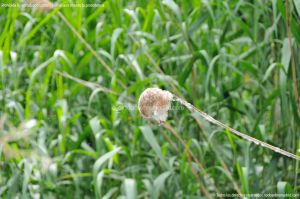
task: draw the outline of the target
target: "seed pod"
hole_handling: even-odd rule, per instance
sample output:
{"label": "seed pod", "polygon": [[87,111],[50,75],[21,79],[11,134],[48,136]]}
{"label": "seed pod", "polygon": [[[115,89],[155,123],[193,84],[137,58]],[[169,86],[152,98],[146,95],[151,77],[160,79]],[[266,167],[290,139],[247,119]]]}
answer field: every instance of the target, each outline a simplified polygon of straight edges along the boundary
{"label": "seed pod", "polygon": [[169,92],[158,88],[148,88],[141,94],[138,103],[138,107],[139,111],[144,118],[151,118],[159,122],[163,122],[166,121],[168,115],[168,111],[170,108],[173,97],[172,93]]}

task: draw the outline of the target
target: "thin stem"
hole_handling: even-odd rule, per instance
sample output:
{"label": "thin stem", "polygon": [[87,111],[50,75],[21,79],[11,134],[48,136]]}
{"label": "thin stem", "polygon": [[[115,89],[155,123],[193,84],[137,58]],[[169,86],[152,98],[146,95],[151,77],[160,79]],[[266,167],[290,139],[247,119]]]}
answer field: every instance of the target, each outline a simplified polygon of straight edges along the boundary
{"label": "thin stem", "polygon": [[[195,169],[192,164],[192,158],[190,154],[188,154],[188,160],[191,166],[191,169],[193,174],[196,178],[199,184],[200,188],[206,197],[211,198],[211,197],[207,189],[203,186],[203,182],[202,182],[200,177]],[[168,135],[163,132],[163,135],[168,141],[176,151],[178,154],[180,151],[176,145],[171,139]],[[163,124],[165,128],[166,128],[171,131],[175,130],[169,129],[169,125],[167,128],[166,124]],[[187,149],[188,151],[188,148]]]}
{"label": "thin stem", "polygon": [[294,159],[296,160],[300,160],[300,157],[294,154],[279,148],[271,145],[265,142],[259,140],[250,136],[240,132],[230,127],[215,119],[206,113],[198,109],[191,104],[184,100],[176,96],[174,96],[174,100],[177,101],[183,105],[187,108],[192,112],[196,112],[200,114],[203,117],[210,122],[215,124],[223,128],[228,130],[232,133],[248,141],[255,143],[256,145],[260,145],[271,150],[275,152]]}
{"label": "thin stem", "polygon": [[235,181],[229,169],[226,164],[222,158],[222,157],[215,148],[213,143],[211,142],[207,133],[203,127],[202,126],[198,118],[194,117],[199,127],[201,128],[205,138],[207,141],[212,150],[216,155],[221,165],[224,169],[228,177],[231,181],[235,190],[236,190],[238,194],[242,195],[242,193],[238,186],[238,185]]}
{"label": "thin stem", "polygon": [[[298,187],[297,186],[298,182],[297,184],[298,178],[299,165],[299,161],[296,161],[295,167],[295,171],[294,186],[294,192],[297,193],[298,191]],[[300,143],[300,142],[297,144],[297,151]]]}
{"label": "thin stem", "polygon": [[85,41],[85,40],[80,34],[70,23],[61,12],[58,12],[59,17],[62,19],[71,30],[85,46],[95,57],[105,68],[112,76],[113,72],[112,70],[105,62],[97,53],[91,46],[88,42]]}
{"label": "thin stem", "polygon": [[[290,25],[291,21],[290,17],[289,2],[288,0],[285,0],[286,14],[286,19],[287,23],[286,23],[288,34],[289,47],[291,52],[291,59],[292,75],[293,87],[297,110],[298,115],[300,115],[300,100],[298,91],[296,70],[294,52],[292,44],[292,37]],[[295,167],[295,178],[294,182],[295,186],[295,191],[297,191],[297,186],[298,172],[298,168],[299,164],[297,161]],[[298,147],[296,143],[296,134],[294,131],[293,136],[293,145],[297,152]]]}
{"label": "thin stem", "polygon": [[[94,56],[104,67],[109,73],[112,77],[114,74],[114,72],[110,67],[98,54],[92,47],[80,34],[72,25],[61,12],[58,12],[59,17],[63,20],[70,29],[87,49],[91,52]],[[119,79],[117,79],[117,81],[121,86],[125,87],[124,83]]]}
{"label": "thin stem", "polygon": [[[188,154],[188,159],[190,163],[193,160],[197,163],[200,168],[202,172],[205,172],[205,169],[201,162],[198,160],[190,149],[189,147],[183,139],[172,127],[172,126],[166,123],[162,123],[162,125],[172,133],[181,143],[185,148],[186,149]],[[200,188],[204,194],[207,198],[211,198],[210,194],[206,188],[203,185],[201,181],[200,177],[195,170],[191,164],[191,166],[192,172],[195,176],[199,182]],[[215,188],[218,194],[219,192],[219,191],[216,186]]]}
{"label": "thin stem", "polygon": [[[149,54],[148,50],[147,48],[144,52],[144,53],[152,65],[153,65],[157,72],[163,75],[166,75],[162,69],[160,68],[159,64],[156,63],[153,57]],[[172,88],[174,93],[177,93],[175,94],[180,95],[180,93],[177,88],[175,84],[171,81],[170,80],[169,84]],[[141,45],[135,37],[131,35],[129,35],[132,40],[140,47],[141,47]]]}
{"label": "thin stem", "polygon": [[289,47],[291,52],[291,61],[292,75],[293,87],[295,98],[297,108],[297,112],[299,116],[300,114],[300,100],[298,91],[297,80],[297,74],[295,63],[294,55],[294,51],[292,45],[292,36],[290,26],[291,21],[290,17],[289,8],[289,4],[288,0],[285,0],[286,8],[286,16],[287,24],[286,22],[288,34]]}
{"label": "thin stem", "polygon": [[57,70],[54,72],[66,78],[76,82],[93,90],[96,89],[98,89],[106,93],[115,94],[113,95],[117,95],[119,94],[114,91],[101,85],[96,83],[83,80],[75,77],[65,72],[61,72]]}

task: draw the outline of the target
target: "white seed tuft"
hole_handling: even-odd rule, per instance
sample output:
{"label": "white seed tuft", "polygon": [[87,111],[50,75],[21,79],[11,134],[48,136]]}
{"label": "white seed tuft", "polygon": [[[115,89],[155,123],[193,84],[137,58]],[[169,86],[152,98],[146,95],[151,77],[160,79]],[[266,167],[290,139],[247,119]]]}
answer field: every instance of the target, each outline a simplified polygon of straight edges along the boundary
{"label": "white seed tuft", "polygon": [[148,88],[141,94],[138,103],[138,107],[139,111],[144,118],[151,118],[159,122],[163,122],[166,121],[168,115],[168,111],[170,108],[173,97],[172,93],[169,92],[158,88]]}

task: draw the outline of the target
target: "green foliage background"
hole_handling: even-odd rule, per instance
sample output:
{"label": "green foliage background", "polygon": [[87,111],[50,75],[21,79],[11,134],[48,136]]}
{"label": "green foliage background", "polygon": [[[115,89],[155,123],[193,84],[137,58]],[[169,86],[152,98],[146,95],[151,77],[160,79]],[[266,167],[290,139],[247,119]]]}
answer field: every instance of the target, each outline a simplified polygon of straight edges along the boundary
{"label": "green foliage background", "polygon": [[[0,186],[0,198],[202,198],[215,198],[217,193],[298,193],[300,188],[299,162],[245,141],[207,122],[198,116],[189,112],[175,102],[166,125],[159,125],[141,118],[136,107],[136,103],[141,92],[148,87],[160,87],[180,96],[217,119],[240,131],[291,152],[300,155],[300,124],[297,103],[299,108],[300,51],[300,0],[189,0],[155,0],[127,1],[123,0],[91,1],[78,0],[77,3],[99,3],[97,7],[79,8],[59,8],[45,13],[22,7],[0,7]],[[69,3],[72,1],[62,0],[55,3]]]}

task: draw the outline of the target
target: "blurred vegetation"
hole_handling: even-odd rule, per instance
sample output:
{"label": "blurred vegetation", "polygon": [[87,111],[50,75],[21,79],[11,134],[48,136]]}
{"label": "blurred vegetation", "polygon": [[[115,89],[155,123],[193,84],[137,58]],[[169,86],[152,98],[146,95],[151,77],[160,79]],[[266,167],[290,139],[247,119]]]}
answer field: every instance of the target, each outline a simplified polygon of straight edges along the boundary
{"label": "blurred vegetation", "polygon": [[[271,144],[296,154],[300,155],[299,81],[300,77],[300,1],[296,0],[162,0],[142,0],[134,1],[116,0],[100,1],[78,0],[77,3],[99,3],[97,7],[58,8],[48,12],[22,7],[0,7],[0,198],[215,198],[217,193],[298,193],[300,189],[299,162],[242,140],[190,113],[174,102],[175,110],[171,110],[167,123],[161,126],[141,118],[135,105],[141,92],[148,87],[160,87],[183,97],[200,109],[232,127]],[[52,3],[71,3],[76,1],[60,0]]]}

